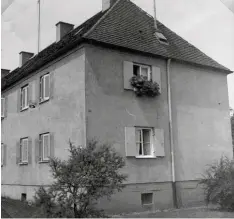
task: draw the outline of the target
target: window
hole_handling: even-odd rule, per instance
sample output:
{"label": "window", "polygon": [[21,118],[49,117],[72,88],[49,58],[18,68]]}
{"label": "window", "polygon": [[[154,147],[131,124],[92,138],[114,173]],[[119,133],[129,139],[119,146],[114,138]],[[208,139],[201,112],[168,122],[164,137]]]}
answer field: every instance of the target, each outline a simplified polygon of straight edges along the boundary
{"label": "window", "polygon": [[144,158],[152,158],[163,157],[165,156],[164,143],[164,131],[163,129],[159,129],[155,127],[125,127],[125,152],[127,157]]}
{"label": "window", "polygon": [[1,166],[3,166],[4,160],[4,145],[5,144],[1,143]]}
{"label": "window", "polygon": [[142,194],[141,195],[141,199],[142,205],[152,205],[153,203],[153,193],[144,193]]}
{"label": "window", "polygon": [[42,102],[48,100],[50,96],[50,75],[48,74],[45,75],[40,78],[40,102]]}
{"label": "window", "polygon": [[29,101],[28,94],[29,86],[27,85],[21,88],[21,110],[27,109],[29,106]]}
{"label": "window", "polygon": [[28,138],[24,138],[20,140],[20,163],[28,163]]}
{"label": "window", "polygon": [[152,129],[148,128],[138,128],[136,129],[136,133],[135,135],[136,139],[137,155],[142,156],[149,156],[153,155],[152,144]]}
{"label": "window", "polygon": [[133,64],[133,75],[146,77],[148,81],[152,80],[152,75],[151,66],[144,65],[138,64]]}
{"label": "window", "polygon": [[41,151],[41,157],[42,161],[48,161],[50,156],[50,134],[48,133],[44,134],[42,134],[40,135]]}
{"label": "window", "polygon": [[4,116],[5,112],[4,114],[5,110],[5,98],[1,98],[1,118],[4,118],[5,114]]}
{"label": "window", "polygon": [[162,33],[158,32],[155,33],[156,36],[160,42],[161,43],[168,45],[169,45],[169,44],[166,38]]}

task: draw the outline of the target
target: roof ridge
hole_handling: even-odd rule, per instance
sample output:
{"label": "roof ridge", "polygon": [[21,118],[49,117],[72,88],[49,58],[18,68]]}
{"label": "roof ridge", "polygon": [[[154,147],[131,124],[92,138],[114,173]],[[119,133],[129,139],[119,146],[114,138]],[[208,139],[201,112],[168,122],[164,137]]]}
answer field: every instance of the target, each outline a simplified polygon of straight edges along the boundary
{"label": "roof ridge", "polygon": [[83,37],[86,37],[93,32],[96,27],[102,22],[100,21],[103,21],[106,17],[113,9],[120,1],[121,1],[123,0],[118,0],[110,7],[112,8],[107,9],[108,11],[94,24],[87,32],[83,34]]}

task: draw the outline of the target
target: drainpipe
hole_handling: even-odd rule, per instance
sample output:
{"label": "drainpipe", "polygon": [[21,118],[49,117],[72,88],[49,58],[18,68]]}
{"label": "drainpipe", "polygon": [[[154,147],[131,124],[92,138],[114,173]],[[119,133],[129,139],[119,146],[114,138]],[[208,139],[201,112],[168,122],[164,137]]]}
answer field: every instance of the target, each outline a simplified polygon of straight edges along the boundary
{"label": "drainpipe", "polygon": [[170,69],[171,59],[168,59],[167,62],[167,79],[168,97],[168,104],[169,122],[169,130],[170,136],[171,154],[171,160],[172,178],[172,183],[173,199],[174,207],[177,208],[178,208],[177,195],[176,188],[175,171],[175,165],[174,148],[173,134],[172,117],[172,113],[171,96],[171,91],[170,74]]}

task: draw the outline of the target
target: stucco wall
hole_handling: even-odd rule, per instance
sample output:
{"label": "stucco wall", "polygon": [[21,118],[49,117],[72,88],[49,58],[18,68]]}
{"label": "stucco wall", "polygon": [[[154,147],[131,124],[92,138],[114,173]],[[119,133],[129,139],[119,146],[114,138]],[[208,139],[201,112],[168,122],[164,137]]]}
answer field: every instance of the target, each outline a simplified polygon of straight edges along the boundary
{"label": "stucco wall", "polygon": [[[166,156],[162,158],[152,159],[146,159],[126,158],[126,167],[123,171],[129,175],[127,183],[138,183],[157,182],[170,181],[171,170],[170,165],[170,147],[169,136],[168,113],[166,77],[166,61],[116,51],[90,46],[86,48],[86,100],[87,138],[90,139],[94,137],[98,138],[103,142],[107,141],[113,144],[113,147],[125,157],[125,127],[142,126],[159,128],[164,129],[165,143],[165,152]],[[162,94],[158,97],[154,98],[142,97],[136,97],[133,91],[124,90],[123,73],[123,61],[129,61],[147,64],[157,66],[161,68]]]}
{"label": "stucco wall", "polygon": [[228,101],[227,78],[225,74],[217,71],[213,71],[189,65],[172,62],[171,66],[172,112],[176,162],[176,177],[177,181],[190,180],[194,180],[201,177],[206,165],[221,157],[222,155],[226,155],[232,157],[231,135],[230,126],[230,121]]}
{"label": "stucco wall", "polygon": [[[46,185],[50,184],[51,180],[48,164],[40,164],[35,161],[35,139],[42,133],[51,131],[54,135],[55,156],[64,159],[68,158],[68,142],[70,138],[75,144],[83,144],[85,141],[85,90],[84,78],[85,56],[84,48],[69,55],[60,60],[58,60],[45,68],[11,89],[2,94],[8,97],[7,114],[7,118],[3,119],[2,124],[2,141],[7,147],[7,165],[2,167],[2,183],[8,192],[12,186],[6,188],[8,184],[21,185]],[[39,79],[39,77],[48,72],[54,72],[54,84],[53,99],[40,105],[33,109],[29,109],[23,112],[17,112],[17,90],[25,84]],[[22,166],[16,165],[16,143],[23,137],[31,137],[33,142],[32,147],[32,164]],[[15,187],[18,191],[20,187]],[[33,195],[28,194],[29,198]]]}

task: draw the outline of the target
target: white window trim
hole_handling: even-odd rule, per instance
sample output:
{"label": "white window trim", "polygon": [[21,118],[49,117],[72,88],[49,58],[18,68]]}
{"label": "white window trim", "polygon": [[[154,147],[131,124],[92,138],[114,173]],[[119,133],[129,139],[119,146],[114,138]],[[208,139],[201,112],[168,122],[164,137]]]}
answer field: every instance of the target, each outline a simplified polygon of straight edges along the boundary
{"label": "white window trim", "polygon": [[[142,138],[141,136],[142,142],[141,141],[142,147],[142,153],[144,153],[143,146],[144,145],[143,138],[143,134],[142,130],[150,130],[150,155],[139,155],[139,154],[138,150],[137,153],[135,157],[138,158],[155,158],[154,154],[153,139],[153,128],[143,127],[136,127],[135,130],[136,131],[140,130],[141,132]],[[137,147],[137,143],[138,143],[136,140],[135,144],[136,142],[136,149]]]}
{"label": "white window trim", "polygon": [[[47,74],[42,76],[41,78],[40,87],[40,91],[42,88],[43,86],[43,94],[40,98],[40,102],[42,102],[50,99],[50,95],[47,97],[45,97],[45,80],[46,82],[45,78],[48,77],[49,77],[49,85],[50,83],[50,77],[49,73]],[[48,90],[49,88],[49,94],[50,92],[50,84],[49,86]],[[41,90],[40,92],[41,95]]]}
{"label": "white window trim", "polygon": [[[21,110],[24,110],[29,108],[28,94],[29,90],[29,85],[27,85],[21,88]],[[24,105],[26,106],[23,106],[23,91],[26,90],[25,92],[25,96],[24,99],[25,103],[28,103]]]}
{"label": "white window trim", "polygon": [[[44,133],[46,134],[41,134],[41,142],[42,146],[41,144],[42,148],[42,161],[48,161],[49,160],[50,152],[50,133]],[[45,148],[43,147],[45,147],[44,142],[44,137],[47,136],[48,136],[49,140],[48,141],[48,146],[49,156],[48,157],[44,157]]]}
{"label": "white window trim", "polygon": [[141,73],[142,69],[143,68],[147,68],[148,69],[147,76],[147,80],[149,80],[149,82],[152,78],[152,69],[151,71],[152,67],[148,65],[139,64],[135,63],[133,63],[133,65],[138,66],[139,66],[140,72],[139,71],[141,77],[142,75],[142,71]]}
{"label": "white window trim", "polygon": [[1,98],[1,104],[3,104],[3,110],[1,112],[1,118],[4,118],[5,116],[5,98]]}
{"label": "white window trim", "polygon": [[[28,163],[28,155],[29,151],[28,153],[28,147],[29,139],[27,138],[22,138],[20,141],[20,164]],[[25,146],[23,142],[26,141],[27,141],[27,159],[25,160],[23,160],[23,152],[22,147]]]}

